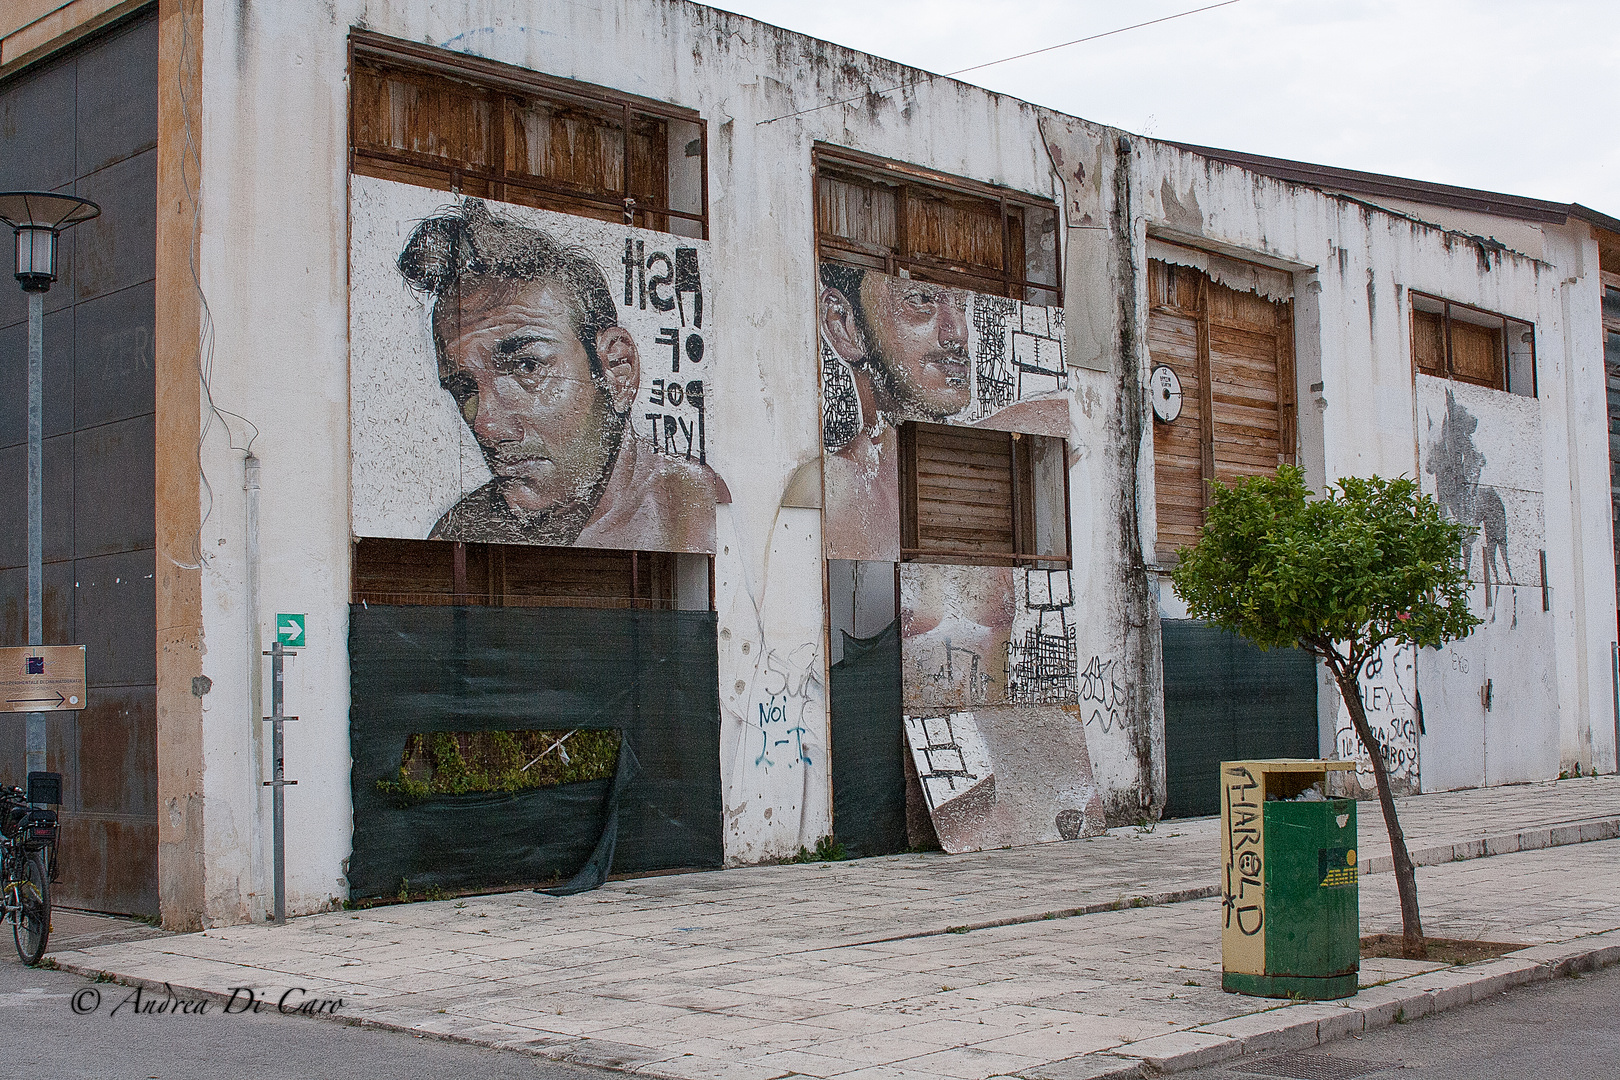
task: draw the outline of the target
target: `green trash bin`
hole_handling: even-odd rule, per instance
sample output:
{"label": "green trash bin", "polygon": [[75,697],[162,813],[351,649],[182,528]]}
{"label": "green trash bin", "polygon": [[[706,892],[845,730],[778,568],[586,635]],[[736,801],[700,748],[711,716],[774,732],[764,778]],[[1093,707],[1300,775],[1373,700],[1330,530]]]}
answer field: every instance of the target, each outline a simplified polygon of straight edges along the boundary
{"label": "green trash bin", "polygon": [[1327,772],[1354,768],[1351,762],[1283,759],[1221,763],[1221,789],[1223,861],[1222,912],[1223,990],[1251,995],[1326,1000],[1356,994],[1359,968],[1359,905],[1356,802],[1349,799],[1299,798],[1310,789],[1325,791]]}

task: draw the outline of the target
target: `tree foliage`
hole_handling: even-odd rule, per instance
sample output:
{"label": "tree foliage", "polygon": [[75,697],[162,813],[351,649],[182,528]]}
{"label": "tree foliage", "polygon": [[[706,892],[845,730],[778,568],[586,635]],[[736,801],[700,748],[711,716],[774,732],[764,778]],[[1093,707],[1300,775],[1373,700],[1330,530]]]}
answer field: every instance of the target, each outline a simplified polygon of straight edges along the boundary
{"label": "tree foliage", "polygon": [[1414,868],[1398,820],[1382,744],[1368,722],[1358,680],[1366,661],[1389,641],[1432,647],[1465,636],[1481,621],[1469,611],[1464,542],[1471,530],[1444,517],[1436,501],[1422,494],[1410,479],[1345,478],[1314,499],[1299,468],[1283,465],[1275,476],[1249,478],[1232,487],[1215,486],[1199,543],[1183,551],[1172,578],[1191,615],[1249,639],[1263,649],[1298,646],[1322,658],[1335,679],[1357,735],[1368,754],[1389,839],[1402,916],[1405,956],[1418,959],[1425,955]]}
{"label": "tree foliage", "polygon": [[1202,536],[1195,548],[1183,549],[1172,579],[1191,615],[1243,636],[1262,648],[1299,646],[1325,659],[1336,675],[1358,676],[1364,663],[1386,640],[1434,647],[1467,634],[1481,621],[1467,610],[1467,573],[1462,554],[1468,529],[1444,517],[1437,503],[1407,478],[1349,477],[1340,481],[1319,498],[1312,498],[1299,467],[1282,466],[1276,476],[1250,478],[1230,487],[1215,485]]}

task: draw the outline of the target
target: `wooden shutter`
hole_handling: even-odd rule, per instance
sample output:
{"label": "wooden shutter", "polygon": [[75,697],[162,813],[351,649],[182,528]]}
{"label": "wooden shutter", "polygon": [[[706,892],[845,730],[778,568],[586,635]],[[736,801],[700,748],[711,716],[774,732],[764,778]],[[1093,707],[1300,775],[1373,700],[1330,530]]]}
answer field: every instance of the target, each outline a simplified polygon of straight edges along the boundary
{"label": "wooden shutter", "polygon": [[1037,489],[1037,458],[1048,465],[1066,461],[1065,442],[1055,438],[914,422],[903,425],[900,432],[901,544],[903,559],[978,565],[1032,565],[1050,568],[1068,565],[1068,502],[1066,478],[1059,477],[1061,491],[1054,487],[1054,476],[1044,471]]}
{"label": "wooden shutter", "polygon": [[1444,318],[1441,313],[1412,310],[1412,347],[1415,360],[1420,371],[1435,377],[1445,377],[1446,369],[1444,327]]}
{"label": "wooden shutter", "polygon": [[356,61],[354,72],[354,114],[353,145],[358,149],[389,151],[440,159],[450,165],[472,165],[486,168],[493,165],[490,93],[486,90],[426,73],[390,70]]}
{"label": "wooden shutter", "polygon": [[1182,410],[1175,422],[1154,422],[1156,507],[1158,519],[1157,553],[1161,560],[1171,559],[1178,548],[1195,544],[1201,531],[1210,481],[1233,482],[1249,476],[1274,474],[1280,464],[1294,463],[1297,440],[1292,305],[1221,286],[1197,269],[1150,262],[1148,340],[1151,362],[1175,370],[1183,390]]}
{"label": "wooden shutter", "polygon": [[578,607],[674,607],[675,556],[665,553],[379,538],[367,538],[354,545],[353,601],[383,604]]}
{"label": "wooden shutter", "polygon": [[1504,388],[1502,356],[1502,333],[1499,328],[1485,327],[1453,318],[1450,322],[1451,340],[1451,369],[1456,378],[1497,389]]}
{"label": "wooden shutter", "polygon": [[867,181],[822,173],[817,180],[817,214],[822,244],[828,253],[836,252],[839,260],[887,272],[899,246],[895,187]]}
{"label": "wooden shutter", "polygon": [[915,465],[915,552],[935,555],[1014,554],[1014,472],[1009,433],[924,424],[909,425]]}
{"label": "wooden shutter", "polygon": [[626,196],[634,200],[635,225],[661,230],[669,228],[669,120],[611,102],[561,101],[500,85],[482,85],[471,72],[464,80],[409,65],[356,57],[351,98],[351,143],[355,173],[622,223],[626,220]]}
{"label": "wooden shutter", "polygon": [[[1055,209],[970,180],[941,176],[923,179],[913,167],[881,162],[852,151],[817,148],[816,210],[819,257],[960,288],[1040,302],[1058,300],[1057,245],[1041,238],[1056,231]],[[1034,253],[1025,251],[1034,237]]]}
{"label": "wooden shutter", "polygon": [[1274,474],[1280,464],[1293,463],[1293,385],[1291,305],[1210,283],[1206,288],[1209,323],[1209,372],[1211,387],[1214,477],[1227,484],[1248,476]]}
{"label": "wooden shutter", "polygon": [[1151,364],[1169,366],[1179,378],[1183,394],[1181,413],[1173,423],[1154,422],[1155,478],[1158,531],[1157,549],[1161,559],[1172,556],[1177,549],[1196,543],[1202,525],[1205,500],[1202,381],[1200,351],[1201,276],[1196,270],[1155,262],[1150,263],[1148,341]]}

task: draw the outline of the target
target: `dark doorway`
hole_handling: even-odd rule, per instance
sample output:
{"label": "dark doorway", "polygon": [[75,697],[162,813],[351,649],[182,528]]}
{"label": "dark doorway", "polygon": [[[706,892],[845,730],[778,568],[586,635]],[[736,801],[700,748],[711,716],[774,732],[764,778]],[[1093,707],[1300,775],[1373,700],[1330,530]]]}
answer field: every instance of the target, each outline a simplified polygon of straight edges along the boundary
{"label": "dark doorway", "polygon": [[896,853],[907,849],[905,747],[901,696],[899,623],[895,622],[872,638],[855,638],[834,629],[842,638],[842,658],[831,667],[831,762],[834,834],[850,854],[856,857]]}
{"label": "dark doorway", "polygon": [[861,857],[897,853],[907,849],[906,806],[906,749],[902,708],[897,569],[895,563],[828,560],[827,569],[830,666],[830,763],[834,836],[851,856]]}
{"label": "dark doorway", "polygon": [[1263,758],[1314,758],[1319,756],[1316,662],[1297,648],[1262,651],[1240,637],[1196,621],[1167,621],[1162,622],[1167,784],[1166,817],[1202,816],[1220,812],[1217,768],[1221,761]]}
{"label": "dark doorway", "polygon": [[[623,874],[722,864],[716,615],[709,611],[590,608],[363,604],[350,608],[353,851],[348,874],[353,898],[388,896],[411,889],[471,890],[566,880],[580,870],[611,822],[615,830],[611,870]],[[629,771],[617,801],[606,778],[524,789],[478,790],[397,798],[408,741],[418,734],[524,731],[616,732],[621,736],[620,765]]]}

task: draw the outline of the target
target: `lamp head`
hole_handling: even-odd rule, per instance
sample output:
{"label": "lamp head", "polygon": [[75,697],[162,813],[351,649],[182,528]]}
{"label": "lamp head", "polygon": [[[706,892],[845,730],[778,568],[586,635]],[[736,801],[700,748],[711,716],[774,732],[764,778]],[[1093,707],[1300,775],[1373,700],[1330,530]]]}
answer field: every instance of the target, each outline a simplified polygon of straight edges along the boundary
{"label": "lamp head", "polygon": [[100,209],[97,204],[74,196],[39,192],[0,192],[0,223],[13,228],[16,242],[15,275],[25,292],[45,292],[56,279],[56,239],[61,230],[99,215]]}

